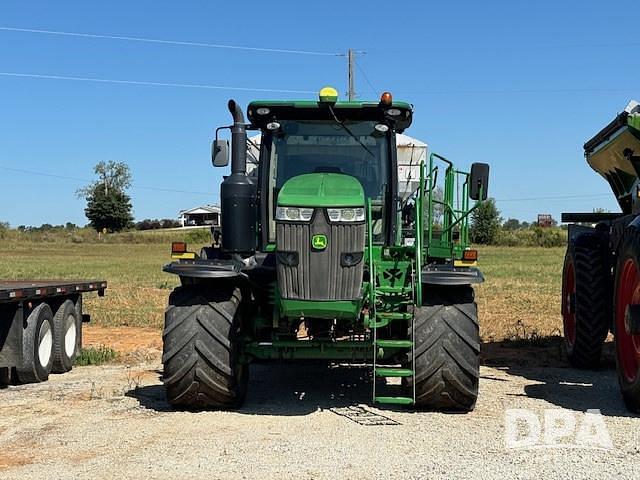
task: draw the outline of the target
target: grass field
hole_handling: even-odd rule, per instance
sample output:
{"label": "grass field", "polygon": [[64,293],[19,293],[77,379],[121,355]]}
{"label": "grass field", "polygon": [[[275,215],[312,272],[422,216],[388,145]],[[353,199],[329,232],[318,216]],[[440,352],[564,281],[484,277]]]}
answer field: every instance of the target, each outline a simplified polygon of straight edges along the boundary
{"label": "grass field", "polygon": [[[152,243],[146,244],[92,244],[15,242],[4,242],[0,251],[0,279],[71,279],[76,278],[105,279],[110,283],[105,298],[88,295],[85,304],[87,312],[91,314],[93,323],[104,326],[145,326],[161,328],[164,308],[171,289],[179,283],[177,277],[161,272],[161,266],[169,261],[169,244]],[[481,334],[485,341],[498,341],[506,339],[529,339],[561,333],[560,306],[560,288],[564,248],[502,247],[480,247],[480,264],[487,281],[475,290],[480,314]]]}

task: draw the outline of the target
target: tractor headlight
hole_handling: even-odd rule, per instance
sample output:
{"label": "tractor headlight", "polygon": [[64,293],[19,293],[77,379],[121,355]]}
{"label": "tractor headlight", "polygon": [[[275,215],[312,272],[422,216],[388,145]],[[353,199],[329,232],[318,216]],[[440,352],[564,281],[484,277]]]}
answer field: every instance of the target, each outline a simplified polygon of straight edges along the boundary
{"label": "tractor headlight", "polygon": [[361,222],[365,220],[365,213],[364,208],[358,207],[356,208],[328,208],[327,211],[330,221],[335,222]]}
{"label": "tractor headlight", "polygon": [[313,215],[314,209],[312,208],[288,207],[277,207],[276,212],[276,220],[287,221],[310,221]]}

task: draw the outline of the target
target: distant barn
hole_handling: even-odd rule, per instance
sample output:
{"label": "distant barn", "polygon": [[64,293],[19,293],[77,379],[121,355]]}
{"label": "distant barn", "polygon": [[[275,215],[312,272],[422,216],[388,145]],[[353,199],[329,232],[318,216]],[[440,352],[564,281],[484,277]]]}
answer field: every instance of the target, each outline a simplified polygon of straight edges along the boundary
{"label": "distant barn", "polygon": [[220,207],[216,205],[203,205],[205,206],[200,206],[187,210],[183,210],[179,212],[179,220],[182,226],[207,226],[220,227]]}

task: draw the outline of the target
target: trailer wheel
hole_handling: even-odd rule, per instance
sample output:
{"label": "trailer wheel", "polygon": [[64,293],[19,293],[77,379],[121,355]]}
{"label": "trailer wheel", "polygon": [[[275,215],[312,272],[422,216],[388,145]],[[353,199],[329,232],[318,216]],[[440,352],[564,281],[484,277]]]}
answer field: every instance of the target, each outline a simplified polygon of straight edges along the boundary
{"label": "trailer wheel", "polygon": [[[425,286],[423,306],[415,309],[414,315],[415,331],[415,354],[416,408],[456,411],[471,411],[475,406],[478,394],[479,376],[479,359],[480,345],[477,307],[474,301],[474,292],[471,286],[447,287]],[[405,383],[406,388],[411,389],[413,378],[409,377]]]}
{"label": "trailer wheel", "polygon": [[[640,305],[640,231],[633,228],[628,230],[623,239],[616,268],[615,295],[615,322],[614,327],[618,378],[624,400],[628,408],[635,412],[640,412],[640,334],[637,333],[638,325],[632,326],[629,317],[629,306]],[[635,332],[630,329],[635,327]]]}
{"label": "trailer wheel", "polygon": [[573,367],[587,369],[597,367],[600,361],[602,348],[611,324],[611,288],[610,261],[606,246],[601,238],[591,233],[581,235],[568,245],[564,263],[561,306],[564,332],[564,341],[569,362]]}
{"label": "trailer wheel", "polygon": [[248,377],[248,366],[239,362],[239,353],[236,339],[239,331],[240,321],[238,310],[241,300],[241,294],[239,288],[206,288],[200,285],[177,287],[171,294],[168,307],[165,313],[165,324],[163,336],[163,354],[164,372],[163,379],[166,389],[168,402],[174,406],[189,409],[227,409],[237,407],[243,402],[246,390]]}
{"label": "trailer wheel", "polygon": [[26,327],[23,332],[22,364],[16,368],[17,376],[21,383],[35,383],[47,380],[52,367],[54,354],[53,343],[54,345],[54,334],[53,315],[51,309],[48,304],[42,303],[35,307],[28,317],[26,323]]}
{"label": "trailer wheel", "polygon": [[58,309],[53,319],[54,331],[54,357],[52,369],[53,373],[64,373],[71,370],[76,357],[79,351],[79,339],[81,335],[82,322],[76,309],[76,306],[72,300],[66,300]]}

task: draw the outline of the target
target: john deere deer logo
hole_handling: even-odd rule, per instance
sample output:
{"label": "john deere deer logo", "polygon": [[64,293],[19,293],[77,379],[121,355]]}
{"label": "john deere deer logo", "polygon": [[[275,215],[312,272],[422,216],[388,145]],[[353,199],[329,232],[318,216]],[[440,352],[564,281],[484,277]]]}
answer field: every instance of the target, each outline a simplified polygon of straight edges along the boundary
{"label": "john deere deer logo", "polygon": [[323,250],[327,247],[328,241],[327,236],[323,234],[315,234],[317,235],[313,235],[311,242],[313,248],[317,250]]}

